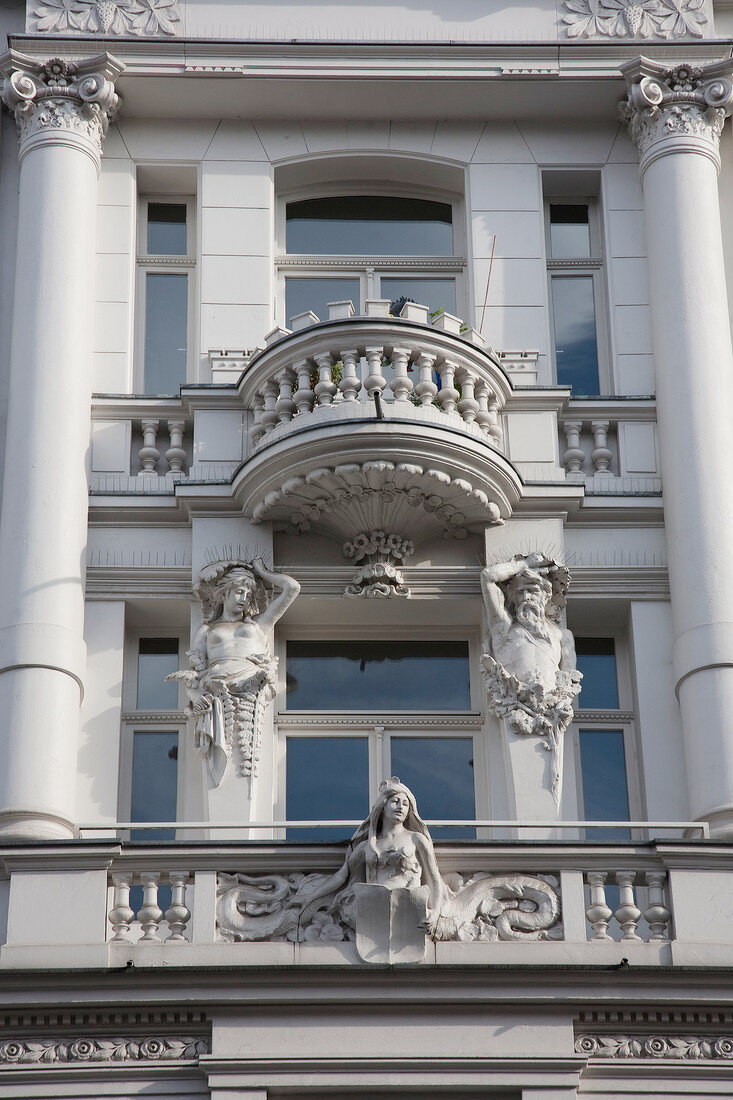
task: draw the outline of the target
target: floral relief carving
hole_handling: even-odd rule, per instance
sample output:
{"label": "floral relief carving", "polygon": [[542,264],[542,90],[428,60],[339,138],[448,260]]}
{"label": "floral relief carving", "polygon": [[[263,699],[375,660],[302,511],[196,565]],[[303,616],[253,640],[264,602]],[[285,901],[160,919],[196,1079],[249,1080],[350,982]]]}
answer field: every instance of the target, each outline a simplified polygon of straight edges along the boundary
{"label": "floral relief carving", "polygon": [[705,0],[564,0],[566,14],[561,18],[569,38],[592,37],[610,37],[643,39],[654,38],[670,40],[689,37],[702,38],[708,19],[705,9]]}
{"label": "floral relief carving", "polygon": [[733,1036],[658,1036],[598,1035],[586,1034],[578,1037],[575,1043],[575,1052],[590,1057],[619,1058],[644,1058],[690,1060],[715,1059],[733,1060]]}
{"label": "floral relief carving", "polygon": [[78,1037],[51,1040],[11,1039],[0,1042],[0,1065],[27,1064],[37,1063],[42,1064],[65,1062],[146,1061],[193,1060],[208,1052],[207,1042],[195,1037],[151,1037],[143,1039]]}
{"label": "floral relief carving", "polygon": [[71,31],[127,36],[175,35],[181,19],[178,9],[178,0],[44,0],[33,9],[31,16],[35,23],[30,29],[40,32],[52,32],[63,33]]}

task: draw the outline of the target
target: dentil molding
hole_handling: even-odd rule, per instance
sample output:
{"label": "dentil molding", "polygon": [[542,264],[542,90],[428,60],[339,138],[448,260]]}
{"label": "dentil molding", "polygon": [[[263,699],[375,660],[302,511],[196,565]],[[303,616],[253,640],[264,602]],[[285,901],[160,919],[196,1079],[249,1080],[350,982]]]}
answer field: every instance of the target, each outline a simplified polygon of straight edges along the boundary
{"label": "dentil molding", "polygon": [[18,127],[21,157],[31,148],[49,138],[66,139],[90,155],[98,165],[107,128],[116,112],[119,101],[113,85],[125,66],[106,53],[75,63],[53,58],[45,63],[11,50],[0,58],[0,75],[5,77],[0,94],[7,107],[13,112]]}
{"label": "dentil molding", "polygon": [[568,38],[586,38],[601,37],[641,39],[672,40],[703,37],[708,20],[705,0],[564,0],[564,14],[562,19]]}
{"label": "dentil molding", "polygon": [[178,8],[178,0],[44,0],[33,7],[28,17],[28,30],[32,33],[61,33],[76,32],[123,36],[144,36],[177,35],[181,18]]}

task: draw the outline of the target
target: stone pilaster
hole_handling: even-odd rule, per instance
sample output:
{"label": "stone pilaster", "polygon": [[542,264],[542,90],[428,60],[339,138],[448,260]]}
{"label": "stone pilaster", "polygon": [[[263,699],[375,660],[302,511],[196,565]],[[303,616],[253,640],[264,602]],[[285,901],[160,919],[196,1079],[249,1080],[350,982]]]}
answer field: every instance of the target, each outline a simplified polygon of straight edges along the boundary
{"label": "stone pilaster", "polygon": [[0,58],[3,100],[16,117],[19,133],[20,183],[8,421],[0,535],[0,560],[3,569],[0,613],[0,836],[65,837],[73,831],[79,705],[84,675],[84,576],[88,508],[85,463],[89,434],[94,289],[93,284],[97,179],[105,130],[117,103],[113,82],[123,67],[107,54],[74,64],[56,59],[43,63],[13,51]]}
{"label": "stone pilaster", "polygon": [[732,61],[725,61],[701,68],[683,64],[670,69],[642,58],[623,66],[629,95],[621,110],[639,150],[644,196],[650,278],[658,415],[674,636],[674,676],[683,725],[690,806],[693,816],[710,820],[714,836],[733,836],[733,575],[730,564],[733,541],[733,517],[726,480],[733,461],[733,433],[729,430],[733,404],[733,365],[718,194],[719,142],[725,119],[733,107]]}

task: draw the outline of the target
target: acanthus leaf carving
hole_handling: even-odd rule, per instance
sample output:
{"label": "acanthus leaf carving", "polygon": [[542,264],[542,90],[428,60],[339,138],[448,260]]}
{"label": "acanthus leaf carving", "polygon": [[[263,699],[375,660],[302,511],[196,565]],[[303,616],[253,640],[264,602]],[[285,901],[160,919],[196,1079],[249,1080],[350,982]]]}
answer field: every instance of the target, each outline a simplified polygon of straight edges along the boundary
{"label": "acanthus leaf carving", "polygon": [[159,1037],[151,1036],[141,1039],[113,1037],[109,1038],[85,1037],[51,1039],[47,1040],[14,1038],[0,1041],[0,1065],[66,1063],[73,1062],[193,1060],[208,1052],[208,1045],[204,1040],[193,1036],[174,1037],[165,1035]]}
{"label": "acanthus leaf carving", "polygon": [[361,564],[344,592],[345,597],[384,598],[397,597],[408,598],[411,590],[405,583],[403,574],[399,565],[415,551],[413,542],[397,534],[374,530],[368,533],[360,533],[343,545],[344,556],[348,559]]}
{"label": "acanthus leaf carving", "polygon": [[60,33],[75,32],[123,36],[137,36],[176,35],[181,18],[178,8],[178,0],[43,0],[31,12],[29,29],[38,33]]}
{"label": "acanthus leaf carving", "polygon": [[733,1037],[708,1035],[700,1036],[684,1036],[645,1034],[634,1035],[618,1034],[581,1034],[575,1040],[576,1053],[595,1058],[644,1059],[644,1058],[686,1060],[694,1061],[712,1059],[733,1060]]}
{"label": "acanthus leaf carving", "polygon": [[675,40],[688,37],[702,38],[709,20],[705,10],[705,0],[564,0],[565,13],[561,18],[569,38],[613,37],[618,38]]}

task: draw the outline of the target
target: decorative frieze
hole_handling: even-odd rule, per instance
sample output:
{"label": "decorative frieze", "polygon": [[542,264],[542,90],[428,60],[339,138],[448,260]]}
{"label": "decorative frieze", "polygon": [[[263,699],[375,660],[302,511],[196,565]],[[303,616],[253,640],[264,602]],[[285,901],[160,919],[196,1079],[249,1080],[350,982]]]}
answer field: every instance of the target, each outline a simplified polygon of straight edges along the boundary
{"label": "decorative frieze", "polygon": [[723,1060],[733,1060],[733,1034],[720,1036],[626,1035],[607,1035],[585,1034],[577,1037],[575,1043],[575,1051],[579,1054],[595,1058],[640,1059],[648,1058],[693,1061],[714,1059]]}
{"label": "decorative frieze", "polygon": [[106,35],[152,37],[162,35],[172,36],[178,33],[181,18],[177,0],[44,0],[34,6],[29,15],[29,31],[37,33],[63,33],[76,32]]}
{"label": "decorative frieze", "polygon": [[19,134],[21,158],[29,149],[50,136],[57,141],[64,136],[90,155],[98,165],[108,124],[114,118],[119,102],[113,83],[124,67],[107,53],[76,63],[54,58],[45,63],[10,50],[0,62],[0,72],[5,78],[0,97],[14,114]]}
{"label": "decorative frieze", "polygon": [[703,38],[708,21],[705,0],[563,0],[565,13],[562,18],[568,38],[583,38],[604,37],[609,38],[675,40],[686,38]]}
{"label": "decorative frieze", "polygon": [[201,1038],[186,1036],[178,1037],[164,1036],[97,1038],[78,1036],[59,1039],[13,1038],[0,1042],[0,1066],[39,1064],[43,1065],[63,1063],[108,1062],[141,1062],[183,1060],[192,1061],[209,1052],[208,1044]]}

